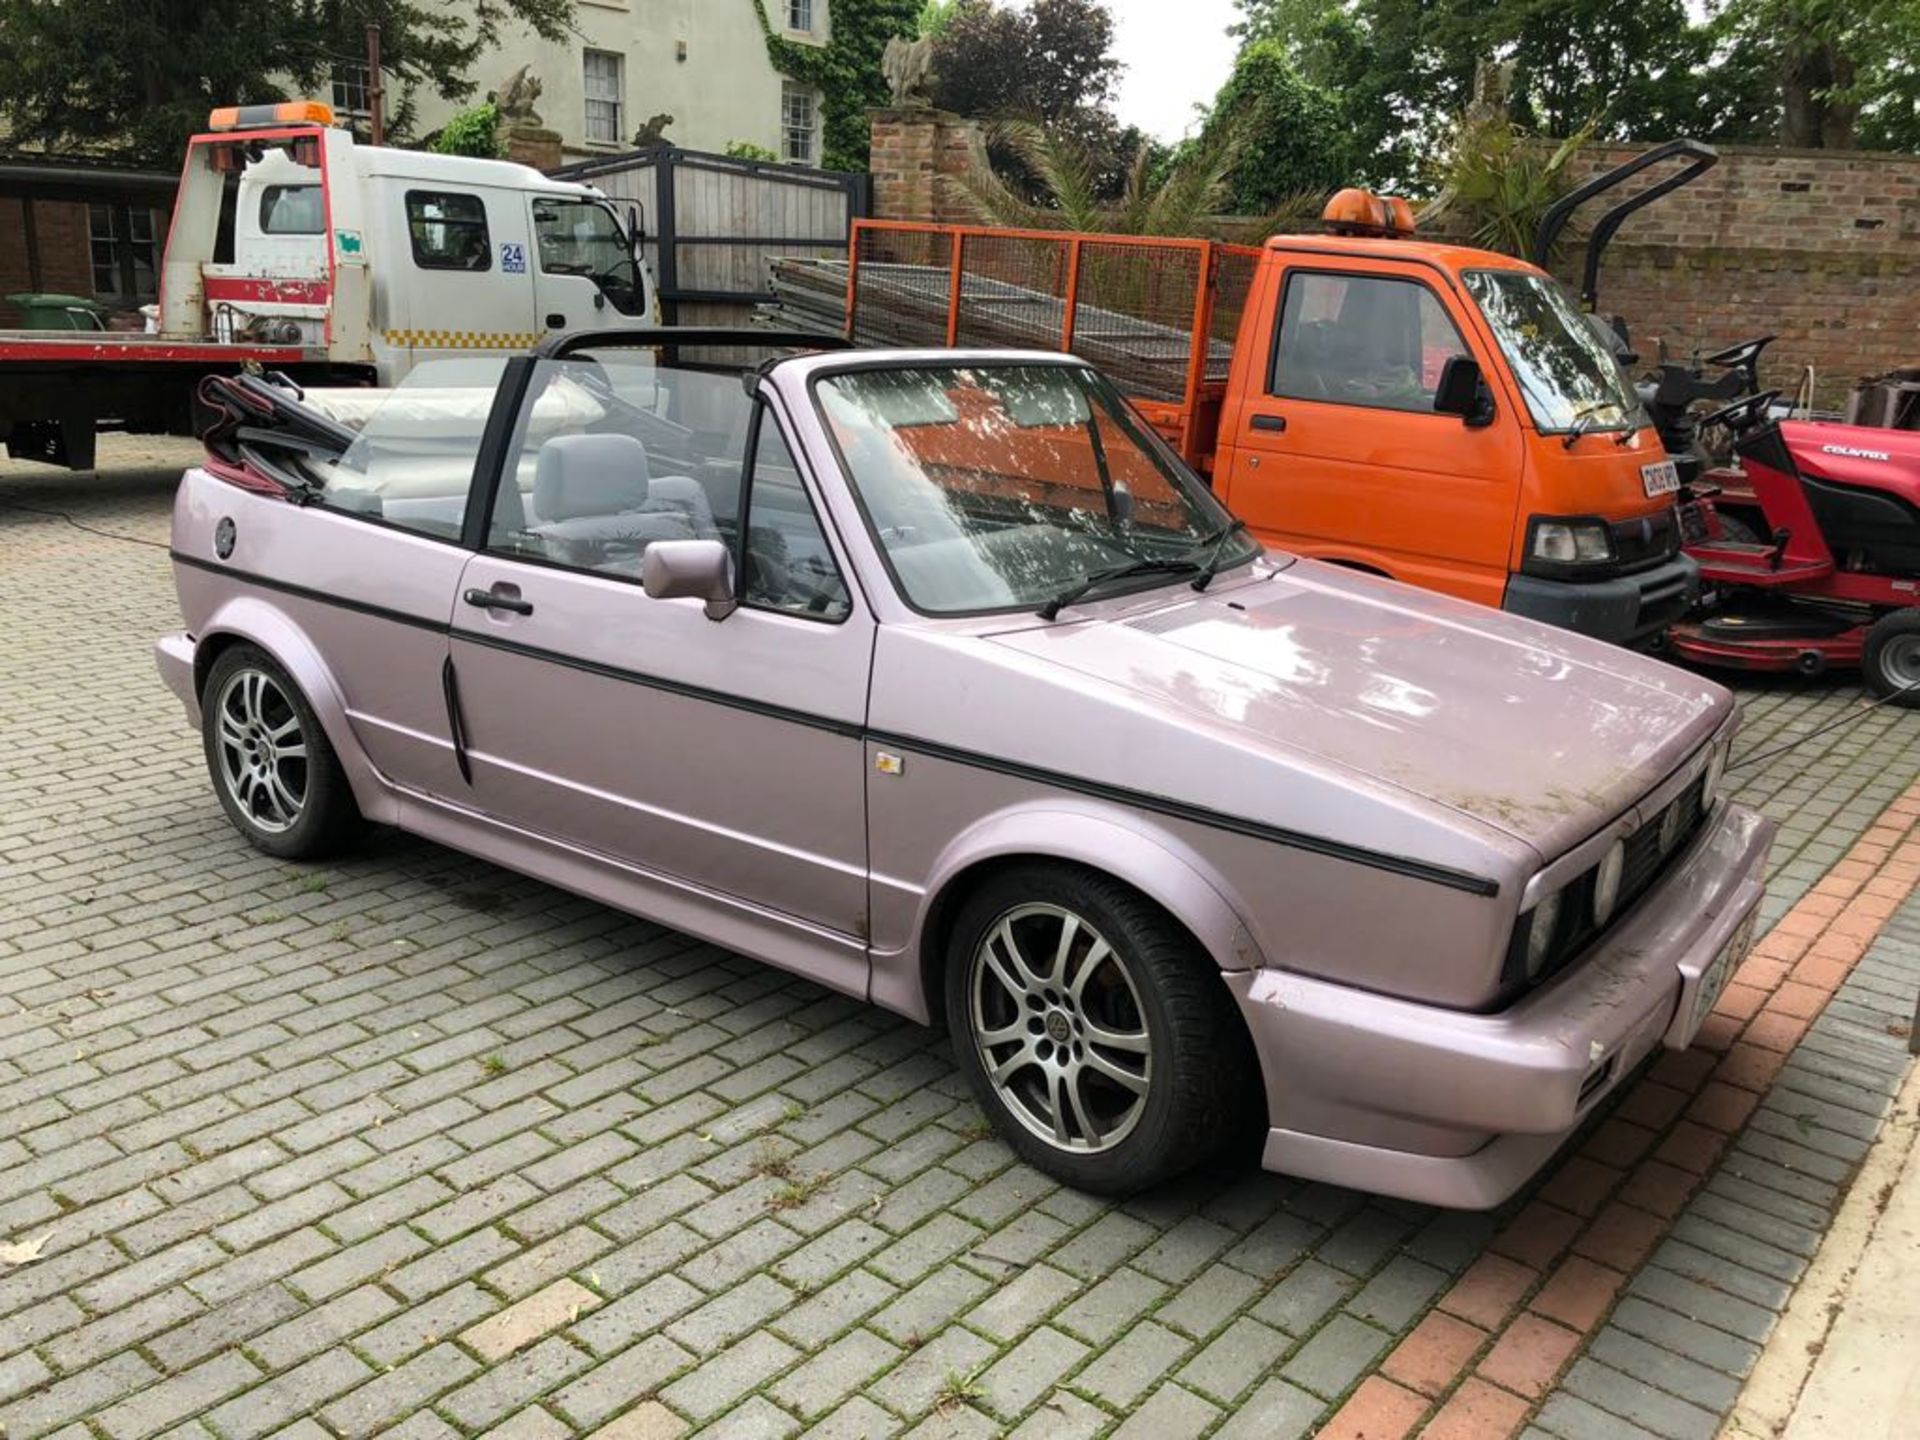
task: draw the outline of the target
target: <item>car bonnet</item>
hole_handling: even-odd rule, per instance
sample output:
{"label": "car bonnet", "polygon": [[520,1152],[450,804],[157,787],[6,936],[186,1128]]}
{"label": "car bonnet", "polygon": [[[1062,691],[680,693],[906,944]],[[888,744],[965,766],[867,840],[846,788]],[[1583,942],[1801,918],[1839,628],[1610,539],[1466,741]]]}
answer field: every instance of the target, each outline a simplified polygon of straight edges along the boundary
{"label": "car bonnet", "polygon": [[1252,734],[1269,750],[1304,754],[1473,817],[1553,858],[1629,807],[1715,733],[1732,704],[1725,690],[1659,662],[1496,612],[1305,562],[1263,579],[1200,595],[1183,586],[1158,593],[1166,603],[1115,607],[1094,619],[1002,632],[992,642],[1126,689],[1171,711]]}

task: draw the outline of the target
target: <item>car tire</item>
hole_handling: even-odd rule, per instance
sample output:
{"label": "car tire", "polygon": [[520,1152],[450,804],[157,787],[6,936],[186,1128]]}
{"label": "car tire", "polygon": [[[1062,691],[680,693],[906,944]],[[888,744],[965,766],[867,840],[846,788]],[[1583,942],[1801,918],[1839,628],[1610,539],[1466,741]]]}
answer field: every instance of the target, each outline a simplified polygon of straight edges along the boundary
{"label": "car tire", "polygon": [[1862,653],[1863,675],[1869,689],[1877,696],[1904,707],[1920,708],[1920,606],[1891,611],[1877,619],[1868,630]]}
{"label": "car tire", "polygon": [[1215,964],[1171,917],[1136,891],[1096,872],[1064,864],[1033,862],[998,872],[965,900],[948,935],[944,981],[946,1015],[958,1064],[996,1129],[1026,1162],[1076,1189],[1117,1196],[1152,1186],[1203,1161],[1237,1133],[1259,1093],[1260,1077],[1245,1030]]}
{"label": "car tire", "polygon": [[309,702],[279,663],[258,647],[242,642],[222,652],[212,665],[201,693],[203,747],[214,789],[231,822],[253,846],[286,860],[317,858],[340,850],[355,839],[364,825],[343,769]]}

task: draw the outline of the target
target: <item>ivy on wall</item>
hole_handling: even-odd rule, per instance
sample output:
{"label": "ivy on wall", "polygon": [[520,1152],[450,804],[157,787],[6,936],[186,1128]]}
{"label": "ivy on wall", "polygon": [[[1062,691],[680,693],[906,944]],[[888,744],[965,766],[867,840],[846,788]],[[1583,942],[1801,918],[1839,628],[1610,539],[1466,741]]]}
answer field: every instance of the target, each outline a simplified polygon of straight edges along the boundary
{"label": "ivy on wall", "polygon": [[775,32],[762,0],[746,0],[752,4],[764,34],[771,64],[783,77],[815,90],[820,97],[823,135],[823,164],[829,169],[866,170],[869,153],[868,110],[887,104],[889,93],[880,61],[889,38],[915,36],[924,0],[831,0],[826,12],[830,38],[825,45],[794,42]]}

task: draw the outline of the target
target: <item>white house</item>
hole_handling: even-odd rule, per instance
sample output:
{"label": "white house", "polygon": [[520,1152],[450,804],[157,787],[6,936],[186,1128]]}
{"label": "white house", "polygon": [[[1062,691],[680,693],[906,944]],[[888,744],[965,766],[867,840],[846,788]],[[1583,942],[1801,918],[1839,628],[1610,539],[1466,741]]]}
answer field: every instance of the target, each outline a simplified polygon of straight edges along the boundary
{"label": "white house", "polygon": [[[820,96],[774,70],[754,7],[759,5],[775,34],[795,42],[825,45],[830,32],[830,0],[577,0],[574,35],[557,44],[509,29],[499,50],[479,61],[473,73],[478,95],[501,90],[524,64],[543,86],[536,108],[544,126],[559,133],[569,160],[630,149],[635,132],[658,113],[674,116],[664,138],[685,148],[720,151],[732,142],[751,142],[790,162],[819,165],[821,158]],[[343,66],[333,74],[334,107],[344,114],[366,114],[366,67]],[[415,93],[420,133],[432,132],[460,109],[425,91]]]}

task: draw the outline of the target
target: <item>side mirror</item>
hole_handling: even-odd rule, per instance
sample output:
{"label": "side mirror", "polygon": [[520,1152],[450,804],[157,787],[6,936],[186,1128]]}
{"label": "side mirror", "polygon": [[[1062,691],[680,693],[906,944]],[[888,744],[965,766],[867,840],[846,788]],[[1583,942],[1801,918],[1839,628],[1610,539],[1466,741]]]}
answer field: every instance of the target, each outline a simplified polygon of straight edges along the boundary
{"label": "side mirror", "polygon": [[1459,416],[1470,427],[1484,426],[1493,420],[1493,407],[1491,397],[1487,392],[1478,362],[1470,356],[1458,355],[1448,358],[1444,364],[1434,396],[1433,409],[1435,413]]}
{"label": "side mirror", "polygon": [[737,608],[732,579],[731,555],[725,542],[712,539],[655,541],[645,550],[641,569],[645,594],[654,599],[692,598],[704,601],[708,619],[723,620]]}
{"label": "side mirror", "polygon": [[641,247],[645,239],[640,208],[635,204],[629,204],[626,212],[628,236],[636,258],[639,257]]}

